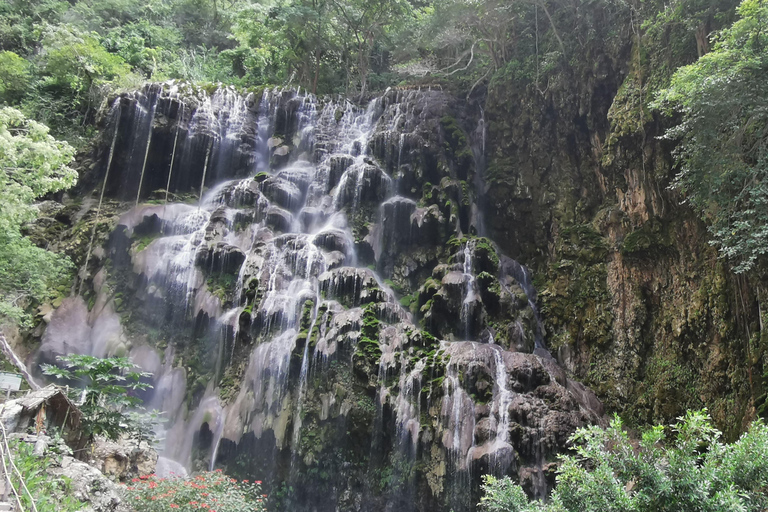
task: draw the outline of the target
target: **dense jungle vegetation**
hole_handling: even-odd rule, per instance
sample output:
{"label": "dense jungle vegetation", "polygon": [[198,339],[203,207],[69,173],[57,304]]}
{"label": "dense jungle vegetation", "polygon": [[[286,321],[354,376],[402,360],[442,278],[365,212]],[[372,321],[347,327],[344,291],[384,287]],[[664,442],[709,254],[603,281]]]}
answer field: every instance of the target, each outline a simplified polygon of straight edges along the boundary
{"label": "dense jungle vegetation", "polygon": [[[36,246],[24,236],[24,225],[36,218],[35,200],[70,188],[76,181],[74,158],[97,136],[96,122],[111,96],[149,81],[182,80],[205,84],[219,83],[245,89],[267,86],[299,87],[317,94],[341,94],[360,100],[388,87],[430,84],[477,100],[488,87],[509,84],[544,93],[567,70],[591,66],[583,61],[584,49],[598,44],[608,48],[632,40],[631,71],[618,93],[611,119],[615,136],[644,134],[647,123],[660,122],[675,147],[676,178],[671,185],[707,224],[711,241],[733,273],[752,277],[759,294],[765,290],[768,247],[768,0],[513,0],[0,0],[0,322],[28,323],[30,310],[60,291],[73,272],[70,261]],[[766,482],[765,427],[757,422],[741,444],[728,451],[703,417],[692,415],[676,426],[676,445],[664,452],[665,437],[655,429],[644,435],[639,454],[626,442],[620,422],[606,431],[581,433],[585,448],[565,465],[561,495],[572,505],[545,510],[598,510],[584,506],[583,499],[597,500],[607,488],[616,493],[615,510],[687,510],[670,501],[662,508],[626,501],[634,486],[648,483],[649,497],[659,489],[712,502],[711,510],[754,510],[765,506],[765,488],[750,488],[746,499],[735,467],[749,459],[755,482]],[[540,510],[519,492],[495,481],[488,483],[487,510]],[[661,460],[670,466],[709,468],[707,490],[696,486],[698,476],[686,473],[685,490],[668,481]]]}

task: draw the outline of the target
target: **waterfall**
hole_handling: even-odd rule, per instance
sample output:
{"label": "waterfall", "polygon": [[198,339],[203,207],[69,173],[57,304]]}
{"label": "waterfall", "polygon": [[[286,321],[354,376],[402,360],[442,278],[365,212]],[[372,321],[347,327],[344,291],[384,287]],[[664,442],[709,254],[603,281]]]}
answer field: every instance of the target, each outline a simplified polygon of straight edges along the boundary
{"label": "waterfall", "polygon": [[213,140],[212,138],[207,147],[203,167],[203,171],[199,191],[200,189],[199,196],[199,206],[203,205],[202,204],[202,200],[205,182],[211,150],[213,144]]}
{"label": "waterfall", "polygon": [[[164,205],[167,205],[169,192],[170,190],[170,185],[173,172],[173,167],[175,159],[181,122],[180,120],[176,122],[176,127],[173,146],[171,155],[171,159],[168,170],[168,176],[165,189]],[[180,119],[183,118],[184,106],[183,102],[180,105]]]}
{"label": "waterfall", "polygon": [[[509,411],[509,406],[514,394],[508,389],[506,364],[504,361],[501,348],[496,346],[494,352],[495,383],[496,389],[493,403],[497,420],[495,444],[507,444],[509,439],[510,418]],[[497,449],[495,453],[497,460],[495,461],[498,473],[504,475],[508,462],[498,459],[498,455],[502,451]]]}
{"label": "waterfall", "polygon": [[114,122],[113,134],[108,155],[105,174],[100,192],[99,199],[94,221],[83,267],[82,267],[78,289],[78,295],[82,295],[82,286],[87,277],[88,267],[92,251],[99,219],[103,202],[104,195],[112,165],[115,147],[119,131],[121,112],[119,99],[116,99],[111,108],[109,117],[114,118]]}
{"label": "waterfall", "polygon": [[[155,95],[152,102],[148,119],[147,135],[143,161],[142,164],[139,182],[137,189],[135,205],[138,206],[141,194],[146,168],[153,131],[152,127],[154,122],[156,109],[158,100],[156,95]],[[169,175],[170,177],[170,170]]]}
{"label": "waterfall", "polygon": [[472,265],[473,257],[472,240],[465,242],[462,254],[462,271],[465,284],[461,310],[461,317],[465,339],[469,340],[471,336],[472,332],[474,308],[474,303],[476,299],[475,288],[475,278]]}
{"label": "waterfall", "polygon": [[[481,473],[507,474],[523,466],[516,454],[542,450],[535,461],[540,469],[548,439],[538,419],[529,425],[511,413],[539,385],[515,382],[515,364],[540,371],[535,354],[511,354],[514,330],[544,349],[544,332],[527,268],[494,252],[487,240],[466,236],[473,225],[483,235],[482,217],[475,203],[486,150],[483,115],[461,151],[449,147],[441,130],[451,104],[439,90],[391,90],[362,106],[340,98],[321,98],[287,89],[266,89],[257,96],[223,87],[212,92],[176,83],[148,86],[143,93],[125,95],[113,105],[112,121],[117,125],[122,111],[128,127],[114,132],[101,191],[121,196],[122,187],[138,199],[134,208],[120,217],[113,257],[121,250],[134,280],[119,290],[138,304],[120,319],[144,335],[130,340],[135,345],[166,342],[165,362],[155,369],[155,392],[150,405],[167,412],[164,466],[235,468],[275,486],[310,489],[305,470],[326,471],[337,490],[348,470],[336,465],[346,439],[354,439],[353,469],[381,476],[392,488],[368,491],[386,495],[387,509],[411,510],[427,479],[442,493],[438,498],[458,511],[471,509]],[[138,204],[142,191],[164,188],[163,204]],[[531,450],[512,445],[514,428],[531,430]],[[474,208],[469,226],[465,222],[466,205]],[[360,504],[361,509],[377,509],[378,502]],[[434,312],[437,325],[426,322]]]}

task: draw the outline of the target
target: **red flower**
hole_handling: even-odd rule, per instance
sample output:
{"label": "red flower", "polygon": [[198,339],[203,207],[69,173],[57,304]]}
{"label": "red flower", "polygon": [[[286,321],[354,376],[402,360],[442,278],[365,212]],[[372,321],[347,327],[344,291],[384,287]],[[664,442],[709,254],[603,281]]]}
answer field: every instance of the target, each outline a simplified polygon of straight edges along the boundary
{"label": "red flower", "polygon": [[262,481],[257,480],[256,479],[255,484],[260,485],[262,484]]}
{"label": "red flower", "polygon": [[179,508],[179,505],[173,504],[172,505],[171,503],[170,508],[176,509]]}

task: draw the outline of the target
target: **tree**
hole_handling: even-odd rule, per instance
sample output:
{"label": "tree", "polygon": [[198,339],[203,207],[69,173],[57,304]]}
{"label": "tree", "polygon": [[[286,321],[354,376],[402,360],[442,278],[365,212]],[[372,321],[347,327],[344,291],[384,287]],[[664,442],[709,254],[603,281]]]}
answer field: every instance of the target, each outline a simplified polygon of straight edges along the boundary
{"label": "tree", "polygon": [[[406,0],[330,0],[338,16],[341,27],[341,31],[347,35],[344,39],[348,46],[346,52],[355,56],[354,68],[356,68],[360,83],[360,97],[364,96],[367,89],[367,83],[371,60],[371,53],[376,45],[387,32],[402,18],[409,15],[412,7]],[[348,73],[353,68],[352,63],[347,63]]]}
{"label": "tree", "polygon": [[0,52],[0,101],[11,104],[19,101],[28,93],[31,83],[31,78],[29,62],[12,51]]}
{"label": "tree", "polygon": [[71,266],[66,258],[36,247],[20,234],[22,226],[36,218],[38,211],[33,202],[36,198],[70,187],[75,183],[77,175],[69,166],[75,151],[68,143],[58,141],[49,135],[47,126],[28,119],[18,110],[7,107],[0,109],[0,320],[29,321],[24,309],[30,302],[44,300],[50,293],[51,285],[64,276]]}
{"label": "tree", "polygon": [[39,84],[40,89],[50,94],[55,106],[47,115],[51,117],[66,118],[76,114],[86,117],[93,107],[99,108],[103,95],[102,86],[125,79],[129,76],[131,69],[120,56],[107,52],[94,36],[65,25],[49,25],[42,28],[41,54],[43,78]]}
{"label": "tree", "polygon": [[693,64],[677,69],[670,87],[659,94],[655,106],[668,113],[681,115],[681,122],[666,133],[667,138],[680,141],[675,156],[680,168],[673,185],[709,224],[713,243],[732,264],[736,273],[742,273],[755,268],[768,252],[768,50],[768,0],[744,0],[738,9],[740,19],[716,36],[713,50]]}
{"label": "tree", "polygon": [[143,401],[133,393],[152,387],[141,379],[152,376],[148,373],[137,371],[138,366],[125,357],[98,358],[93,356],[72,354],[57,357],[62,366],[40,365],[43,373],[66,381],[73,386],[72,397],[78,404],[83,416],[81,430],[89,440],[98,435],[114,440],[124,434],[135,435],[141,439],[150,439],[153,433],[134,416],[127,414],[125,409],[138,407]]}

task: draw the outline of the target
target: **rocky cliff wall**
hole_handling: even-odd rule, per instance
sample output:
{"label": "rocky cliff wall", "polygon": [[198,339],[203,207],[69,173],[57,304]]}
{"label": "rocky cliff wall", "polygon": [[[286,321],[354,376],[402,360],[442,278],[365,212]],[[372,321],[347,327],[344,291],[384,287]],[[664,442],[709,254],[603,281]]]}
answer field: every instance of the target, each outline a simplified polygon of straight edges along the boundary
{"label": "rocky cliff wall", "polygon": [[673,422],[685,409],[707,407],[720,428],[733,438],[754,417],[763,399],[767,337],[763,330],[754,282],[734,276],[708,243],[707,228],[668,186],[676,172],[672,159],[673,141],[660,139],[668,122],[647,109],[641,75],[654,72],[642,68],[637,57],[640,40],[629,33],[582,48],[584,55],[549,80],[545,91],[528,80],[514,79],[492,83],[487,97],[489,155],[486,176],[486,217],[490,236],[508,253],[533,268],[549,346],[570,373],[594,388],[609,408],[638,425]]}

